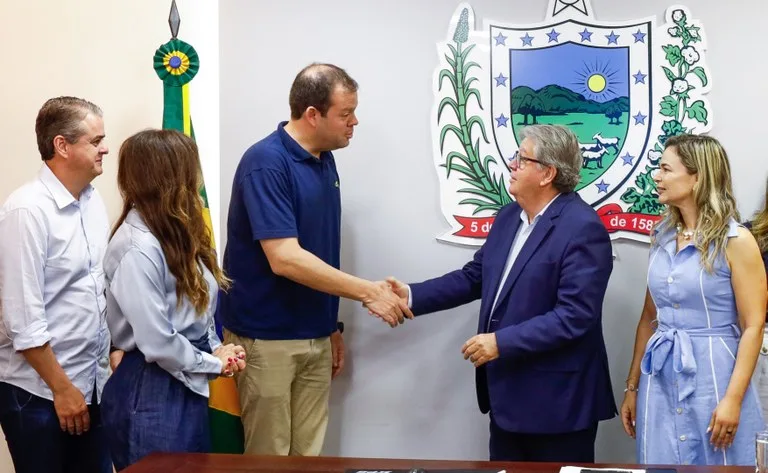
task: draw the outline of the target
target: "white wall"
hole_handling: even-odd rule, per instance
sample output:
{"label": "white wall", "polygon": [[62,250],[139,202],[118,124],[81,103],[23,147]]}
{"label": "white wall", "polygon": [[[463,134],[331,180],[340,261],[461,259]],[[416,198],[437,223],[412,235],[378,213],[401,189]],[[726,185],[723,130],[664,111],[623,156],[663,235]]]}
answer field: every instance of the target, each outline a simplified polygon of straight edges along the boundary
{"label": "white wall", "polygon": [[[0,201],[5,199],[14,189],[33,177],[41,164],[35,141],[34,122],[37,112],[47,98],[62,95],[80,96],[95,102],[103,109],[108,143],[111,151],[104,164],[105,173],[94,182],[104,196],[112,222],[119,214],[121,203],[115,182],[117,153],[121,143],[127,136],[144,128],[162,126],[162,83],[153,70],[152,60],[157,47],[171,38],[167,22],[171,1],[145,0],[79,0],[75,1],[29,0],[18,1],[4,0],[0,2],[0,61],[4,65],[0,80],[0,140],[5,147],[0,175]],[[193,121],[201,153],[214,224],[219,221],[218,26],[218,1],[177,0],[182,20],[179,37],[196,47],[201,59],[201,68],[191,87]],[[0,442],[0,472],[13,471],[5,442]]]}
{"label": "white wall", "polygon": [[[472,250],[437,243],[434,237],[449,228],[441,215],[432,161],[429,122],[432,76],[436,62],[434,43],[444,38],[450,16],[459,2],[446,0],[355,2],[347,0],[276,2],[178,0],[182,21],[180,38],[195,46],[201,57],[201,71],[192,83],[193,116],[215,225],[225,221],[233,171],[242,151],[288,116],[287,91],[296,72],[312,60],[329,61],[345,67],[360,83],[360,126],[351,146],[337,154],[343,185],[343,268],[372,279],[394,274],[406,280],[420,280],[458,267],[471,257]],[[167,20],[170,1],[132,0],[59,2],[51,0],[0,1],[0,58],[5,66],[0,77],[0,139],[7,146],[0,176],[0,199],[34,175],[40,164],[35,145],[34,117],[46,98],[64,94],[84,96],[103,107],[111,153],[105,164],[105,174],[96,180],[113,220],[119,212],[120,200],[114,182],[116,153],[122,140],[140,128],[161,126],[162,86],[151,67],[155,48],[169,39]],[[343,302],[341,316],[348,324],[346,335],[349,352],[347,371],[334,385],[331,423],[325,449],[327,454],[383,457],[486,458],[487,424],[475,406],[472,368],[460,358],[460,345],[475,332],[477,305],[467,306],[392,330],[369,318],[357,304]],[[710,96],[715,116],[714,135],[722,139],[732,156],[737,198],[743,214],[751,214],[760,203],[767,166],[758,141],[763,131],[760,108],[768,103],[768,91],[754,80],[767,73],[765,62],[753,60],[759,44],[761,1],[743,0],[739,9],[715,0],[691,0],[686,3],[707,28],[714,88]],[[604,325],[618,402],[631,355],[629,349],[642,300],[647,247],[620,241],[616,246],[618,259],[607,294]],[[478,17],[526,23],[543,20],[546,0],[471,1]],[[600,20],[620,20],[662,14],[671,1],[592,0]],[[624,438],[617,420],[602,424],[598,436],[598,460],[634,460],[632,441]],[[221,27],[221,166],[219,170],[218,81],[219,23]],[[0,472],[12,471],[4,442],[0,442]]]}
{"label": "white wall", "polygon": [[[452,13],[460,2],[453,0],[398,0],[355,2],[345,0],[274,2],[232,0],[221,3],[222,221],[224,225],[233,172],[242,153],[249,145],[274,130],[278,121],[288,118],[287,94],[292,80],[300,68],[313,61],[331,62],[346,68],[360,84],[359,126],[351,145],[337,154],[343,197],[343,235],[342,268],[354,274],[377,279],[393,274],[407,281],[421,280],[458,268],[472,256],[473,250],[438,243],[434,238],[449,228],[441,214],[433,161],[430,129],[433,73],[437,63],[435,43],[444,39]],[[460,345],[475,332],[478,305],[474,304],[422,319],[393,330],[370,318],[359,304],[344,302],[339,316],[349,324],[345,337],[349,353],[347,372],[333,385],[331,422],[325,448],[326,455],[433,458],[487,458],[487,421],[476,408],[472,367],[460,357]],[[714,91],[709,95],[715,116],[714,135],[722,139],[732,157],[736,197],[745,216],[760,206],[767,169],[759,139],[764,135],[761,108],[768,103],[768,92],[758,79],[768,72],[764,61],[755,60],[763,25],[762,0],[746,0],[729,4],[714,0],[690,0],[685,3],[704,24],[710,46],[707,59],[712,70]],[[604,323],[616,400],[620,403],[645,286],[647,245],[622,241],[615,244],[617,259],[604,307]],[[546,0],[470,0],[480,23],[484,19],[524,23],[539,22],[545,18]],[[598,20],[625,20],[656,15],[661,24],[670,0],[592,0]],[[634,461],[634,443],[623,434],[618,418],[600,425],[596,458],[601,461]]]}

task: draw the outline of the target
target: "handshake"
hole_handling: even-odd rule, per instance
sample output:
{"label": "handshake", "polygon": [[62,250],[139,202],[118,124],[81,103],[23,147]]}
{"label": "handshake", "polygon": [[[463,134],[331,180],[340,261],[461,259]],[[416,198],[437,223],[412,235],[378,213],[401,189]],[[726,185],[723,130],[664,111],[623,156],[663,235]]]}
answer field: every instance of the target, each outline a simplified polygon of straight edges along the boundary
{"label": "handshake", "polygon": [[414,317],[408,305],[409,295],[409,287],[391,276],[385,281],[371,282],[366,295],[361,299],[364,307],[368,310],[370,315],[381,319],[392,327],[395,327],[403,323],[405,318],[411,319]]}
{"label": "handshake", "polygon": [[[409,307],[410,287],[394,278],[390,277],[383,281],[369,283],[368,294],[362,298],[363,306],[367,308],[370,315],[380,318],[393,327],[403,323],[405,318],[413,319],[413,314]],[[464,358],[472,363],[475,367],[479,367],[500,357],[497,340],[495,333],[482,333],[472,337],[466,341],[461,350]]]}

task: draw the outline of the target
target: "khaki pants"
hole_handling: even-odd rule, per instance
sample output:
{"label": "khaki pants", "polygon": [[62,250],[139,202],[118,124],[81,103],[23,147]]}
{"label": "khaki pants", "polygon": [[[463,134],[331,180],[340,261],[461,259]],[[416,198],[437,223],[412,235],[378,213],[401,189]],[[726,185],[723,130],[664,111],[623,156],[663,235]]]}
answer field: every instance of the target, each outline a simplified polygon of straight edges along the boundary
{"label": "khaki pants", "polygon": [[328,408],[332,367],[331,343],[329,337],[304,340],[255,340],[239,336],[225,329],[224,342],[243,346],[246,351],[247,368],[235,378],[239,394],[245,438],[245,454],[316,456],[321,452],[328,421]]}

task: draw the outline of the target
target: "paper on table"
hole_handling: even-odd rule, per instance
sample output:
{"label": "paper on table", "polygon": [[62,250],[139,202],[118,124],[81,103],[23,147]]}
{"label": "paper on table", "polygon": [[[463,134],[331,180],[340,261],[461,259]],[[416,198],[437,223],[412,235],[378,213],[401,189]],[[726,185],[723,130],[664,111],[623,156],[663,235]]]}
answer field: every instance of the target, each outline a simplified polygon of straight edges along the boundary
{"label": "paper on table", "polygon": [[644,469],[634,469],[612,468],[595,468],[572,466],[564,466],[560,468],[560,473],[624,473],[644,473],[647,471]]}

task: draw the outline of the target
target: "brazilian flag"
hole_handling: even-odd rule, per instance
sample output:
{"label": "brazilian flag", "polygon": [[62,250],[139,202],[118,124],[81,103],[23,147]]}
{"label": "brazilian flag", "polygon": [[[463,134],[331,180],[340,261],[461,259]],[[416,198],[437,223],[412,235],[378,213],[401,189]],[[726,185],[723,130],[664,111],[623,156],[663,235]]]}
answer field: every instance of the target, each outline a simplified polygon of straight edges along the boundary
{"label": "brazilian flag", "polygon": [[[199,57],[192,46],[175,38],[159,47],[154,56],[154,68],[163,83],[164,95],[163,129],[175,129],[195,139],[190,110],[190,82],[199,70]],[[244,438],[240,415],[239,398],[233,378],[220,377],[210,383],[209,413],[212,451],[216,453],[244,453]],[[204,218],[209,230],[213,236],[211,218],[204,181],[200,193],[204,203]],[[217,322],[217,330],[222,337],[220,326]]]}

